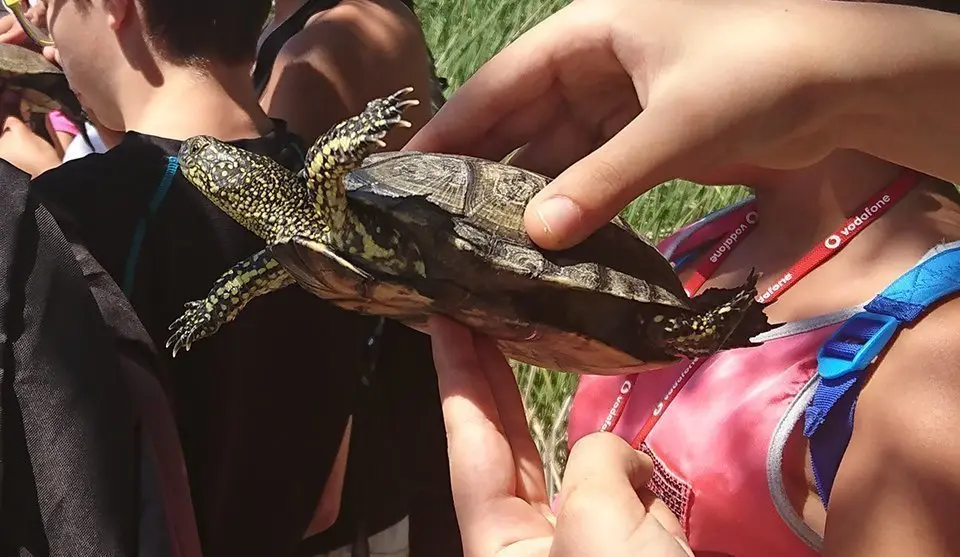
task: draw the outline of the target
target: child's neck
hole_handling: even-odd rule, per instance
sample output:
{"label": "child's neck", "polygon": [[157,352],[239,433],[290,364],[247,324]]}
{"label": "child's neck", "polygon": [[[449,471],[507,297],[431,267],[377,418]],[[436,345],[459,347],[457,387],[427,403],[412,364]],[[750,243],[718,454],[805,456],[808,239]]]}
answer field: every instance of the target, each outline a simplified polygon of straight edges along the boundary
{"label": "child's neck", "polygon": [[[745,271],[754,268],[762,273],[759,289],[763,291],[780,278],[794,264],[839,227],[851,215],[902,172],[901,167],[854,152],[838,152],[817,164],[799,171],[769,173],[753,183],[760,222],[755,231],[745,238],[717,271],[707,286],[733,286],[742,282]],[[954,186],[926,178],[878,219],[865,228],[836,255],[795,284],[766,310],[772,321],[790,321],[820,315],[866,302],[912,265],[938,242],[960,239],[960,211]]]}
{"label": "child's neck", "polygon": [[260,106],[245,64],[232,67],[212,66],[202,71],[184,67],[167,67],[158,83],[150,84],[137,79],[128,88],[128,94],[121,105],[126,130],[164,138],[182,140],[195,135],[211,135],[225,141],[259,137],[271,131],[273,124]]}
{"label": "child's neck", "polygon": [[767,247],[775,258],[794,261],[833,232],[852,214],[856,213],[870,198],[896,178],[902,171],[901,167],[857,152],[843,151],[834,154],[817,164],[802,170],[769,173],[753,185],[760,221],[753,235],[756,248]]}

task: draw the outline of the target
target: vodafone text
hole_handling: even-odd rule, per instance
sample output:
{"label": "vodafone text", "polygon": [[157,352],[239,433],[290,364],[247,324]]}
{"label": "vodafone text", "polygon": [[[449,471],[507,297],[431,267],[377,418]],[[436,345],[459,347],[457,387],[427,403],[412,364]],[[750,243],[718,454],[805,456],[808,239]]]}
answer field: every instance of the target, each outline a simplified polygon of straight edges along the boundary
{"label": "vodafone text", "polygon": [[746,222],[741,224],[731,232],[729,236],[721,243],[710,257],[711,263],[716,263],[723,254],[731,250],[733,246],[737,243],[744,232],[753,225],[756,224],[758,215],[756,211],[751,211],[746,216]]}
{"label": "vodafone text", "polygon": [[617,397],[610,411],[601,427],[601,431],[609,431],[618,412],[626,397],[630,392],[632,388],[632,380],[627,379],[621,384],[620,393]]}
{"label": "vodafone text", "polygon": [[[844,237],[848,237],[882,209],[891,199],[889,195],[885,194],[874,205],[866,207],[863,213],[857,216],[843,228],[839,231]],[[832,250],[837,248],[842,243],[843,239],[838,234],[833,234],[824,240],[824,247]]]}

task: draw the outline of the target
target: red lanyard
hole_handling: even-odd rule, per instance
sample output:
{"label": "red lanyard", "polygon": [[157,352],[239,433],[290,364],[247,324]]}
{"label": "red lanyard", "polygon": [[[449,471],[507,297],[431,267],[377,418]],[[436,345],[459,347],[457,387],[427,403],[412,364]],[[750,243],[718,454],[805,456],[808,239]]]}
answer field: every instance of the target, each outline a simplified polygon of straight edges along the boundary
{"label": "red lanyard", "polygon": [[[765,291],[757,293],[757,301],[770,304],[807,274],[831,258],[855,236],[886,212],[920,181],[922,175],[906,169],[900,176],[871,198],[856,215],[849,218],[834,232],[807,253]],[[713,249],[702,257],[698,266],[683,286],[690,296],[694,296],[733,250],[755,227],[759,219],[754,207],[750,206],[742,222],[716,244]],[[659,420],[665,410],[704,362],[704,358],[694,358],[689,362],[652,411],[632,441],[632,446],[638,449]],[[633,374],[624,379],[617,397],[601,427],[601,431],[610,431],[617,425],[631,396],[638,374]]]}

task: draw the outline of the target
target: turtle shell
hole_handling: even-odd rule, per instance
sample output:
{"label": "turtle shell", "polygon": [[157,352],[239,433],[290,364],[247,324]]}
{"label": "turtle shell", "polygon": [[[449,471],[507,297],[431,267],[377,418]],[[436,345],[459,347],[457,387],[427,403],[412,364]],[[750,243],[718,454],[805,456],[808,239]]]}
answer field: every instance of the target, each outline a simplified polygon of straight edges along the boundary
{"label": "turtle shell", "polygon": [[63,110],[75,116],[81,115],[81,106],[79,100],[70,88],[65,75],[61,69],[49,61],[41,54],[27,48],[12,44],[0,43],[0,80],[5,87],[19,92],[31,112],[48,112],[52,110]]}
{"label": "turtle shell", "polygon": [[610,373],[624,367],[659,367],[678,359],[649,341],[645,327],[656,319],[691,311],[691,301],[669,262],[656,249],[619,217],[573,248],[559,251],[542,250],[526,234],[522,217],[528,201],[550,181],[544,176],[505,164],[463,156],[404,152],[374,154],[344,178],[350,207],[371,230],[398,230],[406,248],[395,255],[399,261],[424,260],[424,277],[412,272],[382,273],[358,256],[340,255],[375,278],[368,281],[317,252],[293,243],[272,246],[273,253],[303,287],[346,309],[393,318],[424,332],[429,313],[443,313],[497,340],[504,352],[514,359],[551,369],[589,373]]}

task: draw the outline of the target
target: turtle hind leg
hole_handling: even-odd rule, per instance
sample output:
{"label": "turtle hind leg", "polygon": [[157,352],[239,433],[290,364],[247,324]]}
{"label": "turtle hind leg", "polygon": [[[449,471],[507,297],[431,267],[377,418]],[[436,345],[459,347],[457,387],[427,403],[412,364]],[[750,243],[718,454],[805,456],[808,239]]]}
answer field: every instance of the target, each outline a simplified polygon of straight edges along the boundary
{"label": "turtle hind leg", "polygon": [[684,315],[667,319],[655,320],[648,325],[651,337],[666,350],[680,356],[695,357],[708,356],[721,350],[757,346],[752,338],[773,328],[763,310],[765,305],[756,300],[759,274],[752,270],[745,283],[739,287],[726,289],[712,288],[692,299],[694,311]]}
{"label": "turtle hind leg", "polygon": [[165,343],[167,348],[173,347],[173,358],[182,349],[188,352],[192,344],[217,332],[222,325],[235,319],[248,302],[254,298],[280,289],[293,283],[295,279],[265,250],[261,250],[252,256],[240,261],[223,274],[214,284],[205,298],[188,302],[184,314],[170,325],[169,329],[174,331]]}

